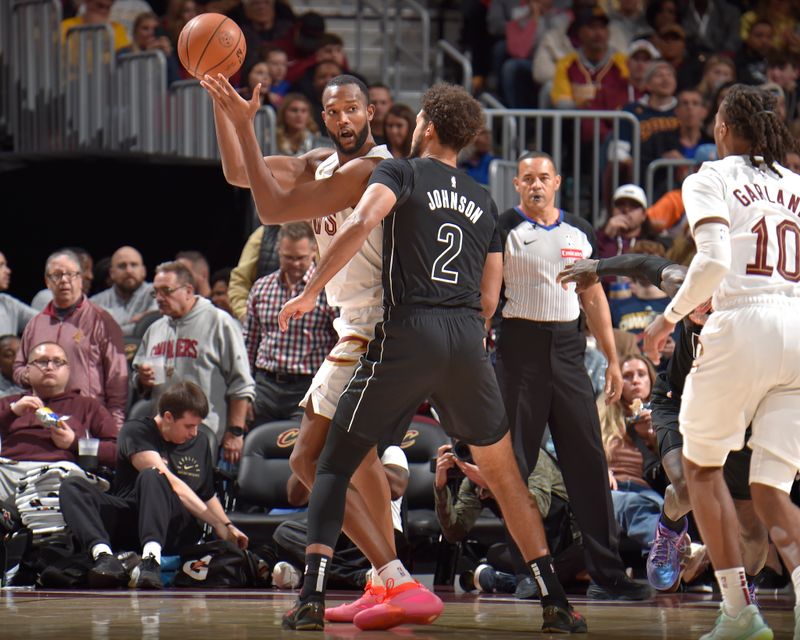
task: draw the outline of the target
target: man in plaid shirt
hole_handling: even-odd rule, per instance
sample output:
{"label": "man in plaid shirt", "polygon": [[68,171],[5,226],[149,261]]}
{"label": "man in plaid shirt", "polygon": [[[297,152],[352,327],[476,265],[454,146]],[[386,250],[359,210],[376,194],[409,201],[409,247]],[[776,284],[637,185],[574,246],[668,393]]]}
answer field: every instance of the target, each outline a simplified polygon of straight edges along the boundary
{"label": "man in plaid shirt", "polygon": [[254,283],[248,298],[244,334],[249,360],[256,382],[256,396],[254,405],[255,425],[301,415],[302,409],[298,406],[317,371],[336,342],[336,333],[332,325],[339,311],[328,304],[324,291],[318,297],[315,309],[297,323],[292,323],[284,334],[278,327],[278,315],[284,303],[304,290],[307,281],[314,273],[314,259],[317,247],[313,231],[305,221],[283,224],[278,234],[279,270],[261,278]]}

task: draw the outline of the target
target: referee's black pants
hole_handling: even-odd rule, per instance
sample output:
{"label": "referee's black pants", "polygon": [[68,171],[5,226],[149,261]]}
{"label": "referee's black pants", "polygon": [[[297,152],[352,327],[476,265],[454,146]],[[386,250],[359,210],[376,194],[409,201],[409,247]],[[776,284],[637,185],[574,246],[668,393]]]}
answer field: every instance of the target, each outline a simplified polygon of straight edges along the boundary
{"label": "referee's black pants", "polygon": [[592,387],[584,366],[585,339],[580,332],[577,322],[535,322],[518,319],[503,319],[498,343],[496,373],[508,416],[515,453],[523,477],[527,478],[536,465],[545,428],[549,424],[571,505],[583,537],[587,570],[594,581],[600,585],[612,584],[625,573],[618,551],[618,531],[611,500],[606,460],[601,437],[601,431]]}
{"label": "referee's black pants", "polygon": [[116,550],[135,550],[152,541],[160,544],[165,553],[177,553],[181,547],[198,542],[202,532],[196,520],[185,508],[164,475],[154,468],[141,471],[137,477],[134,491],[126,497],[120,497],[106,493],[75,478],[65,479],[60,488],[60,505],[65,522],[84,548],[89,552],[97,544],[104,543]]}

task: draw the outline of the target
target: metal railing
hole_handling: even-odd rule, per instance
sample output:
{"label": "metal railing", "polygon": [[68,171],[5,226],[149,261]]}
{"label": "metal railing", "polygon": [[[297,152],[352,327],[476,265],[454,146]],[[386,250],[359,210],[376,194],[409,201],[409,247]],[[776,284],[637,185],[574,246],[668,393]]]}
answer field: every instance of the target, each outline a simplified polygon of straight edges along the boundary
{"label": "metal railing", "polygon": [[517,193],[513,185],[513,178],[517,176],[517,161],[501,160],[494,159],[489,166],[489,189],[500,213],[519,204],[519,193]]}
{"label": "metal railing", "polygon": [[445,78],[444,68],[445,60],[448,59],[453,61],[461,67],[462,85],[468,92],[472,93],[472,88],[473,70],[471,62],[467,56],[466,56],[446,40],[439,40],[437,44],[436,49],[434,72],[434,81],[439,81]]}
{"label": "metal railing", "polygon": [[12,85],[11,78],[12,14],[12,4],[7,0],[0,2],[0,138],[10,135],[11,129],[11,110],[12,106],[11,95]]}
{"label": "metal railing", "polygon": [[676,188],[675,170],[680,167],[688,167],[693,168],[701,163],[693,159],[656,159],[648,164],[646,169],[645,184],[645,188],[649,204],[652,206],[656,198],[655,185],[655,180],[656,172],[663,170],[667,171],[666,189],[665,193],[671,191]]}
{"label": "metal railing", "polygon": [[261,106],[257,112],[254,119],[254,125],[257,139],[259,143],[263,155],[271,155],[277,152],[276,125],[276,113],[271,107],[265,106]]}
{"label": "metal railing", "polygon": [[109,149],[113,147],[113,80],[115,64],[114,32],[109,24],[92,24],[70,28],[67,32],[62,53],[65,88],[65,137],[69,148],[98,148]]}
{"label": "metal railing", "polygon": [[8,100],[7,111],[7,130],[13,137],[16,151],[48,151],[63,148],[60,136],[63,105],[63,98],[60,71],[60,42],[61,4],[56,0],[17,0],[11,7],[10,25],[0,25],[0,31],[9,26],[8,50],[9,60],[3,60],[9,74],[7,78],[9,89],[1,100]]}
{"label": "metal railing", "polygon": [[170,87],[170,138],[169,151],[180,156],[211,159],[218,158],[219,152],[214,132],[213,111],[211,99],[197,80],[185,80],[172,83]]}
{"label": "metal railing", "polygon": [[[620,162],[617,158],[607,159],[607,145],[620,140],[620,123],[626,120],[631,126],[632,182],[639,184],[640,134],[639,122],[633,114],[621,111],[569,110],[532,110],[486,109],[487,125],[493,132],[498,119],[501,125],[501,160],[515,160],[524,152],[532,149],[547,151],[554,159],[563,178],[562,187],[571,197],[571,212],[590,218],[593,224],[599,221],[602,205],[602,193],[607,171],[609,171],[612,191],[620,184]],[[610,122],[611,130],[605,140],[601,134],[602,122]],[[581,205],[581,199],[588,200],[592,212],[589,216]],[[506,123],[509,118],[516,122],[516,131],[512,130]],[[587,176],[590,183],[588,190],[584,180]],[[588,122],[588,132],[583,124]]]}
{"label": "metal railing", "polygon": [[370,11],[376,15],[378,19],[382,43],[380,68],[381,72],[381,82],[389,86],[389,66],[388,61],[390,42],[387,26],[388,14],[388,0],[357,0],[356,6],[355,31],[355,46],[354,67],[357,69],[361,68],[362,62],[363,36],[363,24],[366,17],[366,12]]}
{"label": "metal railing", "polygon": [[124,54],[117,59],[115,98],[116,108],[114,146],[119,149],[154,153],[162,153],[166,151],[167,115],[167,78],[166,57],[161,50]]}
{"label": "metal railing", "polygon": [[[394,77],[393,88],[395,92],[401,92],[403,88],[403,80],[402,65],[405,60],[409,61],[414,71],[419,73],[420,84],[413,88],[418,89],[422,86],[427,86],[430,78],[430,15],[427,9],[415,0],[395,0],[394,33],[394,52],[393,67]],[[421,28],[421,50],[418,56],[403,40],[404,31],[403,24],[405,11],[411,11],[415,18],[419,20]]]}

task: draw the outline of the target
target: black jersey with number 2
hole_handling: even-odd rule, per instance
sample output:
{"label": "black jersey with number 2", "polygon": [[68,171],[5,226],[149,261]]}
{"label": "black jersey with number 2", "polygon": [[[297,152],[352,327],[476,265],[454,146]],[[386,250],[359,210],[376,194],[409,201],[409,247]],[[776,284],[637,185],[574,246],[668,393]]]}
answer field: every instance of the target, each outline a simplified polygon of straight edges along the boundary
{"label": "black jersey with number 2", "polygon": [[391,189],[398,199],[394,209],[384,220],[383,280],[385,305],[389,306],[416,305],[480,308],[480,285],[487,253],[503,251],[497,225],[498,214],[495,204],[487,191],[462,171],[432,158],[384,160],[373,172],[370,183],[379,183]]}

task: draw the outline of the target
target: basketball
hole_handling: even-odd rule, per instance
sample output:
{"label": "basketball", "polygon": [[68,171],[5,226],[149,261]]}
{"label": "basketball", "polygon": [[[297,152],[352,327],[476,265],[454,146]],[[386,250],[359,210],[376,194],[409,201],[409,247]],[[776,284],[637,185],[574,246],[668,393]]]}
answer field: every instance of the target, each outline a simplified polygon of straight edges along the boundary
{"label": "basketball", "polygon": [[226,16],[216,13],[203,13],[190,20],[181,31],[177,45],[180,61],[186,70],[196,78],[201,79],[207,74],[215,75],[221,73],[228,78],[240,68],[244,61],[246,50],[246,43],[242,31],[236,23]]}

